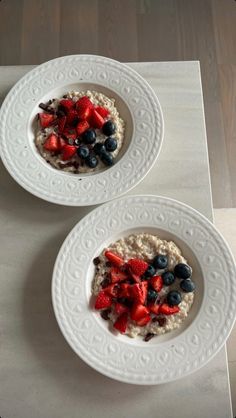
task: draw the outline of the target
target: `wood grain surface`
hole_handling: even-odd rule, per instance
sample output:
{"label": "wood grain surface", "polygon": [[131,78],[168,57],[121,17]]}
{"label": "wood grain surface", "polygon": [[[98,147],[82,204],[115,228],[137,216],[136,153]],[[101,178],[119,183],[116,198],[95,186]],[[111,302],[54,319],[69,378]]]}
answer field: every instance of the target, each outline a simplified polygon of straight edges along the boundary
{"label": "wood grain surface", "polygon": [[126,62],[143,61],[200,60],[202,76],[210,165],[212,182],[213,202],[215,207],[227,207],[236,206],[236,167],[235,163],[236,151],[236,38],[236,1],[232,0],[73,0],[66,1],[54,0],[0,0],[0,65],[23,64],[37,64],[62,55],[81,53],[100,54]]}

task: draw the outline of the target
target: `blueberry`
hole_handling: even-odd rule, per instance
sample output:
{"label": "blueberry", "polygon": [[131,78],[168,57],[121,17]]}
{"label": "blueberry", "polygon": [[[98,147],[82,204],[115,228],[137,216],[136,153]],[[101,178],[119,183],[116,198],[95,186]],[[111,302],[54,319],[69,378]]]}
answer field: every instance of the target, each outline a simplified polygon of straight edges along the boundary
{"label": "blueberry", "polygon": [[154,268],[158,269],[162,269],[166,268],[168,264],[168,260],[167,256],[163,255],[156,255],[158,256],[154,257],[152,264],[153,264]]}
{"label": "blueberry", "polygon": [[150,277],[154,276],[156,271],[154,267],[151,265],[150,264],[144,274],[144,277]]}
{"label": "blueberry", "polygon": [[180,304],[182,299],[181,296],[180,292],[179,292],[175,290],[171,291],[167,294],[167,303],[171,306],[175,306]]}
{"label": "blueberry", "polygon": [[174,273],[176,277],[184,279],[187,279],[191,277],[192,271],[191,267],[189,265],[182,263],[180,263],[176,265],[174,269]]}
{"label": "blueberry", "polygon": [[156,300],[158,296],[158,294],[155,290],[149,289],[151,290],[148,290],[147,298],[149,302],[153,302],[153,304]]}
{"label": "blueberry", "polygon": [[84,159],[86,159],[89,155],[89,148],[86,146],[80,146],[77,151],[78,156]]}
{"label": "blueberry", "polygon": [[117,142],[116,138],[110,137],[108,137],[105,141],[104,146],[105,144],[106,150],[111,152],[116,150],[117,146]]}
{"label": "blueberry", "polygon": [[91,155],[91,153],[85,160],[86,165],[90,167],[91,168],[95,168],[97,166],[98,162],[98,160],[95,155]]}
{"label": "blueberry", "polygon": [[185,279],[180,282],[180,287],[183,291],[187,293],[192,292],[194,291],[196,287],[194,282],[193,281],[189,279]]}
{"label": "blueberry", "polygon": [[175,280],[175,277],[173,273],[169,271],[162,273],[162,277],[164,285],[168,286],[173,284]]}
{"label": "blueberry", "polygon": [[106,148],[105,148],[104,144],[100,143],[96,143],[93,148],[93,152],[94,151],[96,155],[100,155],[104,152],[106,152]]}
{"label": "blueberry", "polygon": [[113,165],[114,161],[112,156],[109,152],[105,151],[101,153],[100,152],[100,157],[102,161],[105,165],[109,166]]}
{"label": "blueberry", "polygon": [[114,134],[116,130],[116,125],[110,120],[109,120],[103,124],[102,131],[106,136],[109,136]]}
{"label": "blueberry", "polygon": [[84,143],[88,144],[92,144],[95,143],[96,139],[96,134],[95,130],[91,129],[86,130],[83,134],[82,137],[82,138],[84,142]]}

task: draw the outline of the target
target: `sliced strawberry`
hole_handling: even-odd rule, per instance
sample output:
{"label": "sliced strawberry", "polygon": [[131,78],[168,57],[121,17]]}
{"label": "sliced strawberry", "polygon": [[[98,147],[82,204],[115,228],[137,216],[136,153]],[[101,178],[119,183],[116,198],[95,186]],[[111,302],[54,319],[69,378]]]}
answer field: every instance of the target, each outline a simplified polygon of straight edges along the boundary
{"label": "sliced strawberry", "polygon": [[159,312],[160,305],[156,304],[152,304],[148,305],[148,308],[151,313],[158,314]]}
{"label": "sliced strawberry", "polygon": [[61,137],[59,137],[58,140],[58,144],[59,150],[63,150],[61,149],[66,145],[66,141]]}
{"label": "sliced strawberry", "polygon": [[163,303],[159,308],[159,313],[167,315],[170,315],[178,313],[180,310],[181,309],[177,306],[174,306],[172,307],[165,303]]}
{"label": "sliced strawberry", "polygon": [[74,156],[77,150],[77,148],[75,146],[66,144],[63,148],[62,151],[62,160],[64,161],[68,160],[73,156]]}
{"label": "sliced strawberry", "polygon": [[118,288],[116,283],[115,283],[113,284],[112,284],[104,288],[103,287],[103,291],[110,295],[111,296],[116,297],[118,294]]}
{"label": "sliced strawberry", "polygon": [[145,326],[149,321],[150,323],[151,317],[149,314],[139,320],[135,322],[137,322],[137,325],[141,326]]}
{"label": "sliced strawberry", "polygon": [[74,109],[72,109],[68,111],[67,116],[67,124],[70,125],[72,124],[72,126],[75,122],[75,125],[77,120],[78,122],[78,118],[77,111]]}
{"label": "sliced strawberry", "polygon": [[77,112],[80,109],[87,107],[91,109],[94,107],[93,103],[91,101],[87,96],[84,96],[77,100],[75,105]]}
{"label": "sliced strawberry", "polygon": [[149,314],[149,309],[141,304],[138,304],[136,303],[132,306],[131,310],[131,314],[130,312],[131,319],[134,319],[132,320],[137,321],[145,317]]}
{"label": "sliced strawberry", "polygon": [[112,297],[106,293],[102,290],[103,291],[100,291],[96,299],[95,305],[95,309],[99,310],[102,309],[111,307],[112,303]]}
{"label": "sliced strawberry", "polygon": [[83,120],[79,122],[76,127],[77,135],[79,135],[79,136],[83,134],[89,127],[89,123],[85,120]]}
{"label": "sliced strawberry", "polygon": [[146,300],[147,296],[148,289],[148,285],[147,281],[145,281],[143,282],[134,284],[133,286],[132,284],[131,292],[132,296],[134,299],[136,303],[144,304]]}
{"label": "sliced strawberry", "polygon": [[62,133],[65,127],[67,118],[65,117],[67,116],[63,116],[59,118],[58,121],[58,132],[61,133]]}
{"label": "sliced strawberry", "polygon": [[100,106],[96,106],[98,107],[95,107],[95,110],[104,118],[106,118],[109,114],[109,113],[108,109],[105,108]]}
{"label": "sliced strawberry", "polygon": [[130,259],[127,264],[128,264],[133,273],[139,276],[143,275],[147,269],[148,267],[148,262],[147,264],[144,260],[138,259]]}
{"label": "sliced strawberry", "polygon": [[43,113],[39,113],[38,115],[40,124],[42,128],[45,128],[51,125],[55,120],[55,116],[53,114]]}
{"label": "sliced strawberry", "polygon": [[104,120],[102,116],[94,109],[92,109],[91,112],[90,119],[90,123],[92,127],[99,129],[101,129],[104,123]]}
{"label": "sliced strawberry", "polygon": [[116,267],[112,267],[110,272],[111,276],[111,282],[114,283],[121,282],[119,281],[126,280],[128,278],[127,274],[121,271],[120,270],[120,269]]}
{"label": "sliced strawberry", "polygon": [[75,103],[74,102],[72,99],[61,99],[63,100],[59,100],[61,101],[59,102],[61,106],[65,109],[66,112],[68,112],[73,108]]}
{"label": "sliced strawberry", "polygon": [[64,128],[63,135],[66,136],[67,139],[70,139],[75,140],[77,138],[77,134],[75,129],[66,128],[65,130]]}
{"label": "sliced strawberry", "polygon": [[118,292],[119,297],[130,298],[132,297],[131,292],[132,286],[130,284],[126,283],[121,283],[120,286],[120,288]]}
{"label": "sliced strawberry", "polygon": [[161,288],[162,290],[163,284],[163,280],[161,276],[153,276],[149,281],[149,282],[152,287],[156,292],[160,292]]}
{"label": "sliced strawberry", "polygon": [[124,313],[120,315],[115,322],[113,326],[115,327],[113,328],[115,328],[122,333],[125,333],[127,327],[128,319],[128,314],[126,313]]}
{"label": "sliced strawberry", "polygon": [[80,120],[88,120],[90,116],[91,112],[91,108],[87,106],[83,106],[85,107],[79,107],[77,111],[77,116],[78,116]]}
{"label": "sliced strawberry", "polygon": [[107,250],[104,254],[107,259],[114,265],[118,267],[120,267],[124,265],[124,260],[118,255],[117,254],[112,252],[112,251]]}
{"label": "sliced strawberry", "polygon": [[129,311],[129,308],[126,306],[118,302],[116,302],[114,306],[115,312],[119,315],[123,314],[124,313]]}
{"label": "sliced strawberry", "polygon": [[47,138],[43,146],[47,151],[56,152],[60,150],[60,146],[58,142],[58,136],[56,134],[52,133],[47,137]]}

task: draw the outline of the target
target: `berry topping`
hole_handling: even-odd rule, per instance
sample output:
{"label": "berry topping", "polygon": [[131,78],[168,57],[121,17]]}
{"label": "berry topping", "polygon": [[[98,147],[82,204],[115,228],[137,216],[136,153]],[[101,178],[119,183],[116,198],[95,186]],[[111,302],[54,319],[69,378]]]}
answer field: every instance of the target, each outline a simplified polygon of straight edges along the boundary
{"label": "berry topping", "polygon": [[112,137],[108,137],[105,141],[104,145],[105,145],[106,150],[110,152],[115,151],[117,147],[117,141],[116,139]]}
{"label": "berry topping", "polygon": [[180,310],[181,309],[177,306],[169,306],[168,304],[164,303],[160,306],[159,311],[159,313],[167,315],[170,315],[178,313]]}
{"label": "berry topping", "polygon": [[103,163],[108,166],[112,166],[114,162],[112,155],[109,152],[105,151],[101,153],[100,152],[100,157]]}
{"label": "berry topping", "polygon": [[101,291],[100,291],[96,299],[95,305],[95,309],[99,310],[102,309],[108,308],[112,306],[112,297],[103,290]]}
{"label": "berry topping", "polygon": [[154,257],[152,264],[153,265],[155,269],[162,269],[166,268],[168,264],[168,260],[167,256],[163,255],[156,255],[158,256]]}
{"label": "berry topping", "polygon": [[68,160],[73,156],[74,156],[77,150],[77,148],[75,146],[66,144],[63,148],[62,151],[62,160],[64,161]]}
{"label": "berry topping", "polygon": [[144,277],[147,278],[154,276],[156,271],[154,267],[152,265],[148,265],[148,267],[144,274]]}
{"label": "berry topping", "polygon": [[72,125],[74,126],[76,125],[78,121],[78,117],[77,113],[75,109],[70,109],[72,110],[69,110],[67,114],[66,121],[68,125]]}
{"label": "berry topping", "polygon": [[153,289],[157,292],[160,292],[161,288],[162,290],[163,284],[163,280],[161,276],[156,276],[152,277],[149,281],[149,283]]}
{"label": "berry topping", "polygon": [[186,264],[182,263],[180,263],[175,266],[174,271],[175,276],[179,278],[186,279],[190,278],[192,274],[192,270],[190,266]]}
{"label": "berry topping", "polygon": [[145,271],[146,271],[148,267],[148,263],[147,263],[143,260],[136,258],[138,259],[130,259],[127,264],[134,274],[135,274],[139,276],[143,275]]}
{"label": "berry topping", "polygon": [[136,303],[132,306],[130,313],[130,316],[132,320],[137,321],[144,318],[148,315],[149,315],[149,311],[147,307],[143,306],[142,304]]}
{"label": "berry topping", "polygon": [[86,146],[81,146],[77,149],[77,153],[80,158],[85,159],[89,156],[89,152],[90,152],[88,147]]}
{"label": "berry topping", "polygon": [[102,129],[103,133],[107,136],[109,136],[113,135],[116,131],[116,125],[110,120],[109,120],[103,124]]}
{"label": "berry topping", "polygon": [[146,302],[148,289],[148,283],[146,282],[140,282],[142,283],[137,283],[131,286],[131,294],[133,298],[136,303],[144,304]]}
{"label": "berry topping", "polygon": [[151,321],[151,317],[149,313],[148,315],[147,315],[139,320],[135,321],[137,322],[137,325],[141,326],[145,326],[147,323]]}
{"label": "berry topping", "polygon": [[106,118],[109,114],[109,113],[108,109],[105,108],[100,106],[96,106],[98,107],[95,107],[95,110],[104,118]]}
{"label": "berry topping", "polygon": [[167,303],[171,306],[175,306],[180,304],[182,300],[180,292],[179,292],[175,290],[171,291],[170,291],[167,296]]}
{"label": "berry topping", "polygon": [[158,314],[159,312],[160,305],[158,304],[150,304],[149,303],[148,308],[151,313]]}
{"label": "berry topping", "polygon": [[67,119],[66,116],[61,116],[63,117],[58,118],[58,132],[61,133],[63,132],[66,124]]}
{"label": "berry topping", "polygon": [[175,280],[175,277],[173,273],[169,271],[165,272],[162,275],[163,282],[165,286],[169,286],[173,284]]}
{"label": "berry topping", "polygon": [[87,120],[89,117],[93,108],[93,105],[89,98],[87,96],[83,96],[75,104],[78,117],[82,120]]}
{"label": "berry topping", "polygon": [[90,154],[85,160],[86,165],[91,168],[95,168],[97,166],[98,162],[98,160],[95,155]]}
{"label": "berry topping", "polygon": [[183,279],[180,283],[180,287],[183,291],[187,293],[192,292],[194,291],[196,287],[194,282],[192,280],[188,279],[184,280]]}
{"label": "berry topping", "polygon": [[89,125],[87,121],[85,120],[80,121],[77,125],[76,128],[76,129],[78,136],[82,135],[89,127]]}
{"label": "berry topping", "polygon": [[151,289],[148,290],[147,298],[148,302],[153,303],[157,300],[158,294],[155,290]]}
{"label": "berry topping", "polygon": [[94,109],[92,109],[90,117],[90,125],[95,128],[100,129],[103,127],[104,121],[103,117]]}
{"label": "berry topping", "polygon": [[124,313],[129,311],[129,308],[125,305],[121,303],[117,302],[116,302],[114,306],[115,313],[118,315],[120,315]]}
{"label": "berry topping", "polygon": [[91,129],[89,129],[85,131],[82,136],[82,139],[85,144],[93,144],[96,140],[96,134],[95,130]]}
{"label": "berry topping", "polygon": [[126,273],[121,271],[118,267],[114,267],[114,265],[111,269],[110,273],[111,275],[111,281],[112,283],[116,283],[127,279],[128,277]]}
{"label": "berry topping", "polygon": [[103,152],[106,152],[106,148],[105,148],[104,144],[100,143],[96,143],[93,148],[93,150],[95,154],[100,156]]}
{"label": "berry topping", "polygon": [[52,133],[47,138],[44,144],[44,149],[48,151],[55,152],[59,151],[60,150],[60,146],[58,140],[58,136]]}
{"label": "berry topping", "polygon": [[74,103],[72,99],[63,99],[61,100],[60,101],[60,105],[66,112],[66,113],[70,111],[74,106]]}
{"label": "berry topping", "polygon": [[124,261],[120,256],[116,254],[111,251],[107,250],[104,254],[107,259],[114,265],[118,267],[120,267],[124,265]]}
{"label": "berry topping", "polygon": [[128,319],[128,315],[125,311],[124,313],[120,315],[117,319],[114,324],[114,328],[115,328],[122,333],[125,333],[127,327]]}
{"label": "berry topping", "polygon": [[39,121],[42,128],[45,128],[51,125],[55,120],[55,116],[52,114],[44,113],[40,113],[38,114],[39,118]]}

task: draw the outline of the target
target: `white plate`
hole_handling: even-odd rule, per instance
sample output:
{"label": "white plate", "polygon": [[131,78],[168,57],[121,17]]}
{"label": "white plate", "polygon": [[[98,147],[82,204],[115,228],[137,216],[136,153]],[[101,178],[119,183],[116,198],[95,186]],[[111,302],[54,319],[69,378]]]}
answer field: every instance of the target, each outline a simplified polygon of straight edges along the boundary
{"label": "white plate", "polygon": [[[52,285],[52,299],[57,320],[64,336],[73,349],[85,362],[98,371],[114,379],[135,384],[149,385],[169,382],[187,375],[205,365],[219,350],[225,342],[232,328],[236,313],[236,269],[232,254],[222,236],[204,216],[192,208],[172,199],[154,196],[128,196],[106,204],[94,210],[76,225],[66,239],[58,255],[54,269]],[[188,317],[180,329],[154,338],[147,343],[138,338],[133,339],[120,334],[116,336],[108,329],[108,325],[89,304],[91,293],[91,284],[94,274],[93,258],[99,255],[102,249],[122,236],[141,231],[151,232],[163,238],[174,240],[181,249],[193,269],[193,278],[197,285],[194,302]]]}
{"label": "white plate", "polygon": [[[129,67],[116,61],[104,57],[89,55],[72,55],[58,58],[40,65],[28,73],[12,88],[2,105],[0,116],[0,153],[4,164],[11,175],[20,185],[33,194],[41,198],[54,203],[75,206],[83,206],[101,203],[125,193],[143,179],[153,165],[160,151],[163,137],[163,117],[159,102],[154,92],[147,82],[137,73]],[[50,166],[39,154],[34,144],[33,122],[39,110],[38,104],[54,97],[60,97],[67,92],[74,89],[78,90],[93,89],[116,99],[116,103],[121,116],[126,121],[126,128],[124,144],[114,166],[96,174],[73,174],[60,171]]]}

